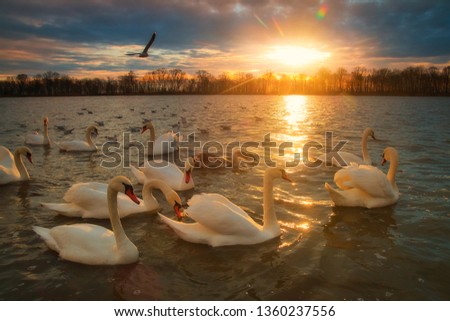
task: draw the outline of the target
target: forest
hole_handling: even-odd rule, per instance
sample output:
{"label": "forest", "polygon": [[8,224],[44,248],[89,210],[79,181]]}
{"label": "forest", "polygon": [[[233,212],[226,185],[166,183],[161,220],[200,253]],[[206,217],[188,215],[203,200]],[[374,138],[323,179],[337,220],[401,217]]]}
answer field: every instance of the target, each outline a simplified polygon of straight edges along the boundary
{"label": "forest", "polygon": [[355,95],[397,95],[420,96],[450,96],[450,65],[441,69],[437,67],[411,66],[401,70],[385,68],[377,69],[368,69],[364,67],[357,67],[350,71],[340,68],[333,72],[326,68],[320,68],[315,75],[295,74],[279,74],[269,71],[257,77],[250,73],[223,73],[216,76],[204,70],[197,71],[194,75],[190,75],[180,69],[170,69],[162,68],[146,72],[143,76],[139,77],[134,71],[130,71],[116,78],[109,77],[105,79],[97,78],[87,78],[79,79],[51,71],[31,76],[24,74],[8,77],[0,82],[0,96],[7,97],[60,96],[118,95],[205,94],[229,94],[286,95],[290,94],[313,95],[336,95],[340,94]]}

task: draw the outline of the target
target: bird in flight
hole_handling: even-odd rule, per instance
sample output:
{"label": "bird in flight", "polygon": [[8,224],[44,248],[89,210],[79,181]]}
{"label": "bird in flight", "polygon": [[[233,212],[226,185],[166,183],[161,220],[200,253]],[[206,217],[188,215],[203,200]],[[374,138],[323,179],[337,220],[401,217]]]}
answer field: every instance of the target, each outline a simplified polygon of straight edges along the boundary
{"label": "bird in flight", "polygon": [[154,32],[151,37],[149,41],[142,52],[140,53],[128,53],[125,55],[133,56],[137,55],[137,56],[142,58],[147,57],[148,57],[148,50],[154,41],[156,37],[156,32]]}

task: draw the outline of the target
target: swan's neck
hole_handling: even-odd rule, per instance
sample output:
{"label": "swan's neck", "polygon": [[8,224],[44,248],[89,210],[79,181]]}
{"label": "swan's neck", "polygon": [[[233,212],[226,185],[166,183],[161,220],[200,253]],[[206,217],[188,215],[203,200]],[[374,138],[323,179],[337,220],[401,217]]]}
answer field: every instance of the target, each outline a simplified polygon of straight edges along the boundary
{"label": "swan's neck", "polygon": [[120,220],[117,204],[117,196],[118,192],[114,190],[109,186],[107,192],[108,204],[109,214],[113,232],[116,240],[117,248],[120,249],[124,244],[131,242],[126,235]]}
{"label": "swan's neck", "polygon": [[263,196],[263,230],[275,231],[279,231],[280,227],[274,210],[273,187],[273,178],[266,174],[265,176],[264,174]]}
{"label": "swan's neck", "polygon": [[154,142],[156,138],[154,126],[152,125],[150,126],[148,126],[148,127],[150,134],[150,140]]}
{"label": "swan's neck", "polygon": [[49,143],[50,145],[50,140],[48,134],[48,125],[46,125],[48,124],[44,125],[44,144],[48,145]]}
{"label": "swan's neck", "polygon": [[365,163],[370,164],[372,163],[370,156],[368,152],[367,146],[368,138],[369,137],[368,133],[364,133],[364,134],[362,138],[361,144],[362,152],[363,159]]}
{"label": "swan's neck", "polygon": [[20,175],[22,180],[29,180],[30,178],[29,174],[25,166],[24,166],[20,152],[17,149],[14,153],[14,162],[18,171]]}
{"label": "swan's neck", "polygon": [[93,143],[91,131],[87,131],[86,134],[86,142],[87,142],[89,146],[94,146],[94,143]]}
{"label": "swan's neck", "polygon": [[395,158],[391,158],[390,162],[390,166],[387,174],[387,178],[388,180],[394,188],[397,188],[395,177],[397,171],[398,163],[398,159],[394,157]]}
{"label": "swan's neck", "polygon": [[159,207],[159,204],[155,197],[154,197],[152,193],[153,191],[154,185],[149,183],[146,183],[142,191],[142,196],[144,201],[145,207],[149,210],[153,210],[157,207]]}

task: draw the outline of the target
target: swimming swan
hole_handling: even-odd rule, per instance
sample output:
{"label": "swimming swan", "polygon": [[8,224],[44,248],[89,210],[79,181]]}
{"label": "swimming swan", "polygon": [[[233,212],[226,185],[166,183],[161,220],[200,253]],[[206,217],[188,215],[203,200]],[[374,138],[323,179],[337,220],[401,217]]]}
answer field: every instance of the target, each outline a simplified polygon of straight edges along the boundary
{"label": "swimming swan", "polygon": [[79,140],[69,141],[57,143],[61,151],[71,152],[72,151],[96,151],[97,147],[93,141],[91,135],[92,137],[92,134],[98,135],[98,131],[97,127],[93,126],[89,126],[86,130],[85,141]]}
{"label": "swimming swan", "polygon": [[399,197],[399,191],[395,181],[395,177],[398,165],[398,154],[396,150],[390,146],[384,149],[382,164],[383,166],[386,161],[390,161],[390,166],[387,175],[377,168],[369,165],[354,165],[341,169],[335,174],[334,179],[335,183],[341,190],[333,188],[326,182],[325,187],[329,192],[331,198],[336,206],[359,207],[374,208],[387,206],[396,203]]}
{"label": "swimming swan", "polygon": [[13,155],[5,146],[0,146],[0,185],[7,184],[12,182],[30,180],[30,177],[27,170],[24,165],[21,156],[25,156],[32,164],[32,155],[31,150],[27,147],[23,146],[16,149]]}
{"label": "swimming swan", "polygon": [[175,221],[163,215],[159,214],[163,222],[170,226],[180,238],[188,242],[208,244],[214,247],[240,244],[247,245],[261,243],[276,237],[280,235],[281,231],[274,209],[273,190],[273,179],[280,178],[290,181],[284,169],[276,168],[268,168],[264,173],[263,206],[264,210],[262,226],[256,223],[246,212],[223,196],[218,194],[201,194],[193,196],[188,203],[189,207],[185,209],[186,215],[196,221],[195,223],[187,223]]}
{"label": "swimming swan", "polygon": [[[343,151],[331,152],[320,155],[317,159],[323,162],[327,165],[330,165],[338,167],[342,167],[350,165],[351,163],[371,165],[372,163],[367,147],[368,138],[369,136],[376,140],[374,132],[372,128],[366,128],[363,133],[361,143],[362,154],[363,158],[360,157],[352,153]],[[340,159],[345,163],[339,161]]]}
{"label": "swimming swan", "polygon": [[148,145],[149,149],[147,154],[155,156],[173,153],[177,148],[176,146],[178,139],[176,135],[173,131],[169,131],[163,134],[156,139],[155,130],[153,125],[151,121],[148,121],[142,128],[141,134],[142,134],[149,129],[150,135],[150,140],[152,143]]}
{"label": "swimming swan", "polygon": [[[44,207],[55,211],[64,216],[101,219],[105,219],[109,218],[107,192],[108,184],[96,182],[89,182],[87,183],[78,183],[71,186],[64,196],[65,203],[41,203]],[[155,212],[161,208],[158,202],[152,193],[153,189],[159,189],[164,195],[168,203],[172,205],[178,216],[180,216],[180,210],[182,202],[178,194],[163,181],[155,179],[151,179],[146,181],[142,191],[143,196],[143,200],[138,198],[140,203],[137,204],[124,194],[118,194],[117,199],[119,217],[123,218],[133,214],[148,212]]]}
{"label": "swimming swan", "polygon": [[127,237],[121,223],[117,209],[117,196],[120,191],[125,194],[138,205],[139,201],[134,194],[132,185],[128,178],[121,176],[117,176],[108,183],[107,195],[109,214],[112,227],[112,231],[101,226],[83,223],[79,224],[57,226],[50,229],[36,226],[32,228],[45,242],[50,249],[56,251],[62,259],[89,265],[105,265],[128,264],[138,261],[139,255],[138,249]]}
{"label": "swimming swan", "polygon": [[194,182],[192,177],[193,165],[192,167],[193,159],[189,157],[185,162],[185,166],[182,171],[176,164],[165,161],[158,162],[150,161],[146,161],[143,168],[137,168],[131,165],[131,171],[140,184],[142,184],[149,179],[159,179],[165,182],[175,191],[185,191],[194,188]]}
{"label": "swimming swan", "polygon": [[40,134],[36,132],[34,133],[28,134],[25,139],[25,144],[30,145],[44,145],[49,146],[50,144],[50,140],[48,134],[48,117],[44,117],[44,134]]}

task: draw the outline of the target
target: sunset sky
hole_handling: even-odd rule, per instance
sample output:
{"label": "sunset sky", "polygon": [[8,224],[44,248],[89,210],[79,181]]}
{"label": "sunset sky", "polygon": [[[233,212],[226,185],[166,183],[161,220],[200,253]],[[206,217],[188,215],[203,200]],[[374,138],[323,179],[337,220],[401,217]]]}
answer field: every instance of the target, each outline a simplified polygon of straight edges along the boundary
{"label": "sunset sky", "polygon": [[[313,74],[322,66],[334,71],[338,66],[351,70],[357,66],[399,68],[419,64],[442,66],[450,64],[450,1],[444,0],[415,1],[411,0],[293,0],[289,1],[271,0],[216,1],[210,0],[186,1],[178,0],[16,0],[0,2],[0,79],[22,73],[30,76],[48,71],[54,71],[74,77],[116,77],[132,70],[139,75],[158,68],[178,68],[191,74],[203,69],[215,75],[225,72],[249,72],[256,75],[269,71],[277,73],[300,73]],[[153,32],[157,32],[156,40],[150,49],[148,59],[126,56],[126,52],[142,50]]]}

